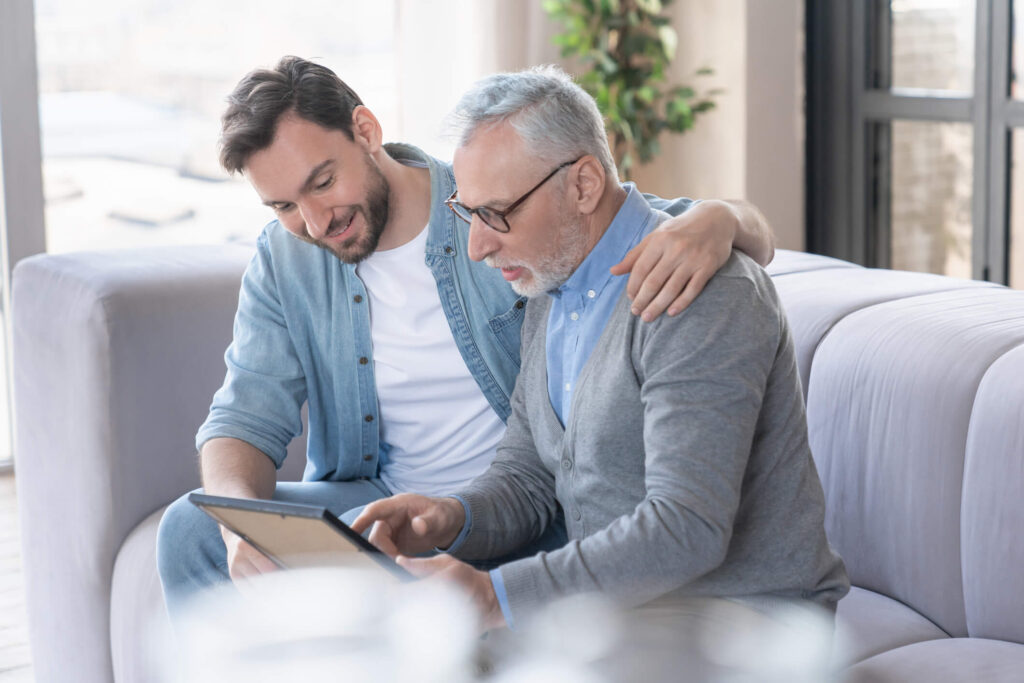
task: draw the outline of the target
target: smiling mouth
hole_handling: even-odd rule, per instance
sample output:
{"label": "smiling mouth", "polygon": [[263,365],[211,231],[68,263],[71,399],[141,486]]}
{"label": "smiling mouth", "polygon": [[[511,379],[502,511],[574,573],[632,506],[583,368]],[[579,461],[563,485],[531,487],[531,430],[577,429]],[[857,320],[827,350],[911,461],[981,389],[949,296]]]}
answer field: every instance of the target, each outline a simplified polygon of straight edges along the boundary
{"label": "smiling mouth", "polygon": [[354,221],[357,211],[353,210],[348,218],[345,222],[338,221],[332,224],[331,228],[323,239],[328,240],[335,240],[348,232]]}

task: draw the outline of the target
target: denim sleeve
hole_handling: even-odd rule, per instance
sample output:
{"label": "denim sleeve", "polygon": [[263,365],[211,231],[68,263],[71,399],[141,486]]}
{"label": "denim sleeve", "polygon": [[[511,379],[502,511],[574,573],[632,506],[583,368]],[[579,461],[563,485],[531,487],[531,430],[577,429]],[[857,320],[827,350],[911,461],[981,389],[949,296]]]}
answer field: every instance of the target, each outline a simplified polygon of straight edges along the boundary
{"label": "denim sleeve", "polygon": [[208,417],[199,430],[196,439],[197,450],[209,439],[220,437],[237,438],[250,444],[267,455],[280,467],[285,457],[287,444],[302,430],[301,407],[306,399],[306,384],[303,369],[296,353],[278,294],[275,269],[265,231],[257,242],[257,252],[244,273],[233,330],[233,340],[225,355],[227,370],[223,385],[214,396]]}
{"label": "denim sleeve", "polygon": [[643,196],[651,208],[658,210],[673,216],[678,216],[694,206],[700,202],[685,197],[681,197],[670,200],[663,199],[655,195],[643,192]]}

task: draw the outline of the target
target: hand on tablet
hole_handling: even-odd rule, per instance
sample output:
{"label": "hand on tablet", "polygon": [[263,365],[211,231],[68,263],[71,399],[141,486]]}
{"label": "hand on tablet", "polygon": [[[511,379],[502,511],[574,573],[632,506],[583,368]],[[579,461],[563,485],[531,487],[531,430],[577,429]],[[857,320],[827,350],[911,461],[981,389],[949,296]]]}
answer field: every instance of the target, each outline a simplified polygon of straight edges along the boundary
{"label": "hand on tablet", "polygon": [[227,558],[230,577],[234,581],[277,570],[278,568],[271,560],[235,534],[221,527],[222,535],[224,539],[227,551]]}
{"label": "hand on tablet", "polygon": [[453,498],[434,498],[413,494],[398,494],[398,495],[369,504],[352,524],[352,529],[361,534],[372,524],[374,525],[368,540],[390,556],[419,554],[437,547],[446,548],[456,539],[465,522],[465,514],[461,503]]}

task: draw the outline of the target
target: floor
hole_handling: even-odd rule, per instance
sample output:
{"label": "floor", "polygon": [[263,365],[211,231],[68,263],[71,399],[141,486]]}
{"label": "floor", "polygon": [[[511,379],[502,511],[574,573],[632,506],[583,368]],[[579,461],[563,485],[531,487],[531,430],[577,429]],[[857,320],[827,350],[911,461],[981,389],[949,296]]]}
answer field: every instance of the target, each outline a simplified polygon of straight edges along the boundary
{"label": "floor", "polygon": [[32,670],[28,643],[27,622],[21,562],[21,552],[14,475],[9,472],[0,474],[0,682],[5,683],[32,682]]}

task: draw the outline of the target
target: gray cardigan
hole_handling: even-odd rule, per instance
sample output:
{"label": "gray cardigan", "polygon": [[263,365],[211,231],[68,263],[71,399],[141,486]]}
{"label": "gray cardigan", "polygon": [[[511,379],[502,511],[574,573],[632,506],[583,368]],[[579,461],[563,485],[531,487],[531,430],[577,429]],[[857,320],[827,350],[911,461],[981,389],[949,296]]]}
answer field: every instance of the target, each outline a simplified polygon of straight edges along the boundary
{"label": "gray cardigan", "polygon": [[465,559],[497,558],[537,538],[562,505],[570,541],[563,549],[504,564],[500,569],[514,620],[556,597],[597,590],[628,606],[685,596],[721,596],[761,603],[779,598],[809,599],[832,609],[850,587],[842,561],[829,546],[824,531],[824,497],[808,445],[804,407],[790,331],[770,278],[747,257],[736,252],[684,314],[645,323],[631,315],[624,293],[580,375],[564,431],[551,407],[547,392],[545,339],[550,297],[530,300],[523,329],[522,368],[512,398],[512,414],[494,464],[461,493],[471,512],[471,528],[456,554]]}

